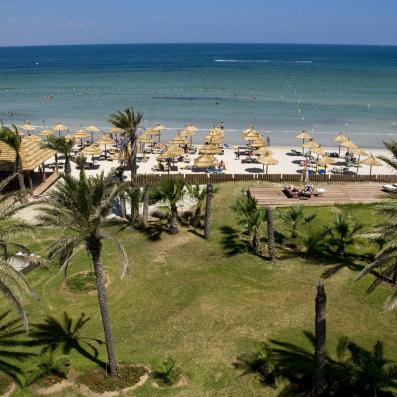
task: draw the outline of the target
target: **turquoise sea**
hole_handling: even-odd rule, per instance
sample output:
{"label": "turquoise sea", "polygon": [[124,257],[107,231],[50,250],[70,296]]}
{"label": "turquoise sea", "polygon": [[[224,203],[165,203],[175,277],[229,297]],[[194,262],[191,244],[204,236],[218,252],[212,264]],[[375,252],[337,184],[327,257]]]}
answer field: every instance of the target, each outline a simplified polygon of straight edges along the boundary
{"label": "turquoise sea", "polygon": [[242,129],[252,123],[276,144],[290,145],[295,142],[296,131],[304,129],[312,131],[317,140],[325,145],[330,144],[336,132],[344,131],[355,143],[365,147],[382,147],[382,140],[391,140],[397,134],[397,47],[367,46],[238,44],[175,44],[153,45],[111,45],[12,47],[0,47],[0,116],[5,124],[12,123],[19,125],[28,120],[35,125],[62,123],[69,127],[72,132],[81,125],[94,124],[101,128],[108,128],[107,118],[110,113],[130,105],[144,113],[144,126],[148,127],[158,122],[176,130],[191,122],[204,130],[214,123],[225,122],[228,143],[238,143]]}

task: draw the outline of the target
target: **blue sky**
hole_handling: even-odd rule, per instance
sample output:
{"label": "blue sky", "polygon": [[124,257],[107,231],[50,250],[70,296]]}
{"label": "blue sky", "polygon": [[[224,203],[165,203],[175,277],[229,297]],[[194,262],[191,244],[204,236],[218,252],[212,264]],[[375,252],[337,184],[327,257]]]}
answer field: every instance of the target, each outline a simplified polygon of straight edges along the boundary
{"label": "blue sky", "polygon": [[82,44],[91,43],[228,42],[293,43],[390,44],[397,44],[397,0],[236,0],[112,0],[0,0],[1,22],[0,45]]}

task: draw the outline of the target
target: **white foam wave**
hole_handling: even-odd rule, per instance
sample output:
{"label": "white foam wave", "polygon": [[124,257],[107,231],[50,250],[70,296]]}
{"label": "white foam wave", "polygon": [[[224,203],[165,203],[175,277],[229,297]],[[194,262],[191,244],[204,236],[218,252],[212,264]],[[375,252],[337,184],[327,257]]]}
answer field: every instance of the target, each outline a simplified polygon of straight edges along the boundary
{"label": "white foam wave", "polygon": [[273,61],[267,60],[245,60],[227,59],[217,59],[213,61],[215,62],[219,62],[232,63],[269,63]]}

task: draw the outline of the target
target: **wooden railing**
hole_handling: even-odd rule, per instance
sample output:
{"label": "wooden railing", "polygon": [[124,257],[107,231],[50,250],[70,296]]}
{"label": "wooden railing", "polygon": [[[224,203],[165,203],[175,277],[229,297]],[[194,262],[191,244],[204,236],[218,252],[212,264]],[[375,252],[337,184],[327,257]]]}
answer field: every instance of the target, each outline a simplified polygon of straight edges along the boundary
{"label": "wooden railing", "polygon": [[[193,184],[221,183],[226,182],[251,181],[265,181],[275,183],[297,183],[302,182],[302,175],[298,174],[208,174],[202,173],[200,174],[150,174],[144,175],[138,174],[134,180],[137,185],[142,186],[144,183],[155,184],[166,178],[182,178],[186,183]],[[325,183],[344,182],[346,183],[359,182],[397,183],[397,174],[393,175],[354,175],[332,174],[325,175],[311,175],[309,181],[317,183]]]}

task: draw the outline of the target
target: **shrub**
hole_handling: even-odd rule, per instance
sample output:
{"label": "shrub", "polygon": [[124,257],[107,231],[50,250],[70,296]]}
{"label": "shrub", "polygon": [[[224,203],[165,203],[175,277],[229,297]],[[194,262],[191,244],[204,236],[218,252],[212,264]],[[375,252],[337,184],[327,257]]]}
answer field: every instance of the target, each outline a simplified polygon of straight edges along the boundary
{"label": "shrub", "polygon": [[170,357],[162,362],[158,369],[153,372],[153,377],[156,379],[160,386],[171,386],[175,384],[180,380],[181,376],[181,369],[176,367],[176,360]]}
{"label": "shrub", "polygon": [[66,284],[69,290],[74,293],[90,292],[96,289],[95,273],[91,271],[89,272],[79,273],[74,275],[70,277],[66,280]]}

